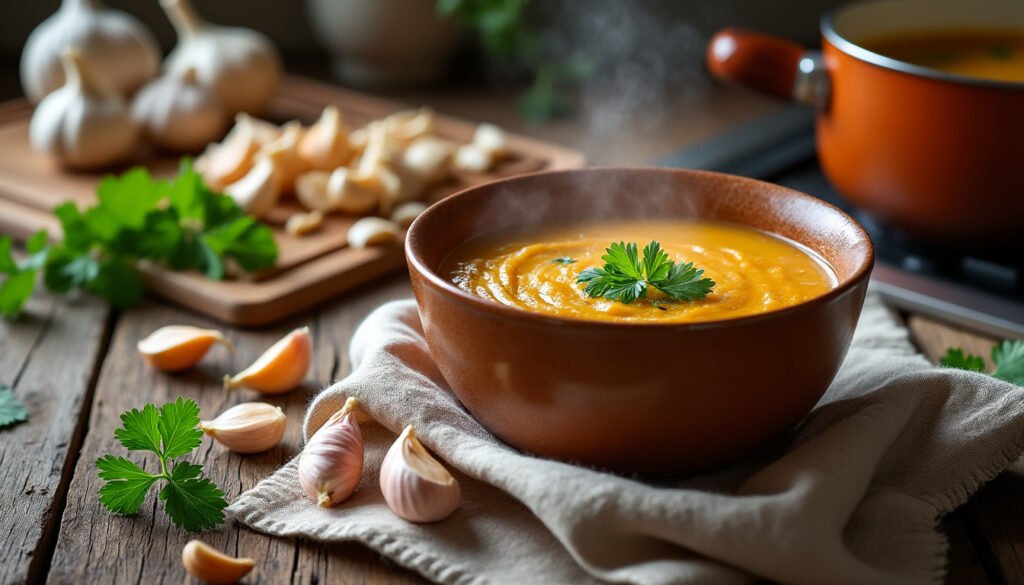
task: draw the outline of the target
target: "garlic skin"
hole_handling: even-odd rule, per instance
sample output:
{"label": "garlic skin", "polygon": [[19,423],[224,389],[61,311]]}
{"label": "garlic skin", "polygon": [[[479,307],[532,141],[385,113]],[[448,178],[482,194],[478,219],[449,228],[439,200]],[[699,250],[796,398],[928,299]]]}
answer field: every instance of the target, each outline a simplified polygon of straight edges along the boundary
{"label": "garlic skin", "polygon": [[402,233],[399,225],[392,221],[373,216],[362,218],[349,227],[347,235],[347,243],[354,248],[361,249],[373,246],[391,244],[397,242]]}
{"label": "garlic skin", "polygon": [[298,155],[305,163],[309,169],[329,172],[347,163],[353,154],[353,150],[349,143],[347,130],[340,112],[337,107],[332,105],[324,108],[319,119],[308,130],[298,146]]}
{"label": "garlic skin", "polygon": [[417,439],[413,425],[408,425],[387,452],[380,468],[380,485],[382,494],[389,507],[400,517],[411,522],[422,523],[437,522],[451,515],[460,504],[461,494],[458,482],[426,449]]}
{"label": "garlic skin", "polygon": [[250,558],[236,558],[223,554],[204,542],[197,540],[192,540],[185,545],[182,551],[182,563],[187,572],[194,577],[211,585],[230,585],[238,582],[254,568],[256,562]]}
{"label": "garlic skin", "polygon": [[125,98],[156,75],[160,61],[160,51],[154,38],[142,23],[127,13],[105,7],[97,0],[63,0],[59,9],[36,28],[28,38],[21,56],[20,71],[22,86],[29,99],[35,103],[65,84],[65,73],[60,60],[61,54],[72,46],[79,48],[84,62],[88,65],[98,85]]}
{"label": "garlic skin", "polygon": [[354,409],[359,405],[355,398],[349,397],[341,410],[334,414],[310,438],[299,457],[298,476],[303,491],[321,507],[330,507],[347,499],[358,487],[361,477],[364,459],[364,442]]}
{"label": "garlic skin", "polygon": [[198,82],[194,68],[189,68],[179,75],[169,74],[152,81],[141,89],[133,101],[132,114],[135,121],[142,128],[146,138],[161,148],[177,152],[195,152],[224,135],[229,118],[227,110],[214,92]]}
{"label": "garlic skin", "polygon": [[215,343],[223,344],[229,351],[233,351],[233,345],[220,331],[181,325],[169,325],[158,329],[137,343],[137,351],[150,365],[162,371],[170,372],[188,369],[200,361]]}
{"label": "garlic skin", "polygon": [[199,426],[205,433],[232,451],[247,454],[264,452],[279,444],[285,432],[287,419],[280,407],[260,402],[249,402],[233,406],[210,421],[202,421]]}
{"label": "garlic skin", "polygon": [[312,345],[309,327],[303,327],[293,331],[270,347],[250,366],[234,376],[224,376],[224,389],[245,387],[265,393],[280,393],[289,391],[300,385],[311,363]]}
{"label": "garlic skin", "polygon": [[77,49],[69,49],[61,57],[67,81],[64,86],[48,95],[39,103],[32,115],[29,131],[30,142],[34,150],[50,154],[66,167],[78,169],[92,169],[107,166],[130,158],[135,152],[139,135],[129,110],[120,96],[107,92],[98,85]]}
{"label": "garlic skin", "polygon": [[213,25],[202,20],[187,0],[161,0],[161,5],[171,21],[178,36],[178,44],[167,57],[164,66],[167,71],[178,74],[189,68],[195,68],[199,81],[213,88],[231,112],[261,113],[266,109],[278,88],[282,74],[281,58],[268,38],[254,30]]}

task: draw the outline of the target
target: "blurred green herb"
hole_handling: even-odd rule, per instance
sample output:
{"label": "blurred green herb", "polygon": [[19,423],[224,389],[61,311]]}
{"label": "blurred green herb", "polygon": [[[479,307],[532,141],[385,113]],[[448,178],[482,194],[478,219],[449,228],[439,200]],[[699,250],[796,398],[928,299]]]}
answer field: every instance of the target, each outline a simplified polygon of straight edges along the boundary
{"label": "blurred green herb", "polygon": [[[995,367],[989,374],[993,377],[1019,385],[1024,386],[1024,340],[1004,341],[994,346],[991,351],[991,358]],[[940,360],[941,365],[954,368],[977,372],[985,372],[985,362],[980,356],[965,353],[961,348],[950,348]]]}
{"label": "blurred green herb", "polygon": [[11,390],[5,386],[0,385],[0,428],[28,420],[28,412]]}
{"label": "blurred green herb", "polygon": [[564,264],[562,265],[572,264],[576,262],[576,260],[570,257],[564,256],[563,257],[559,257],[552,260],[551,262],[557,264]]}
{"label": "blurred green herb", "polygon": [[992,47],[991,51],[991,55],[994,59],[999,60],[1007,60],[1011,59],[1013,55],[1012,51],[1010,47],[1005,45],[1000,45]]}

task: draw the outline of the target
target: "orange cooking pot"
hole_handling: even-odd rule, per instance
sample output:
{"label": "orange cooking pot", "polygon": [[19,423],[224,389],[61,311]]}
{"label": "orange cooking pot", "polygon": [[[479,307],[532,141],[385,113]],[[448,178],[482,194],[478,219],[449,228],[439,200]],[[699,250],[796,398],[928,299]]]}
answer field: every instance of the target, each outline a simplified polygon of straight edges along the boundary
{"label": "orange cooking pot", "polygon": [[889,224],[921,236],[951,244],[988,244],[1024,238],[1024,83],[996,81],[947,73],[899,61],[868,50],[861,43],[870,39],[934,31],[1019,29],[1024,36],[1024,0],[894,0],[851,4],[826,15],[821,21],[822,51],[809,51],[789,41],[738,29],[724,29],[711,40],[706,59],[714,76],[809,105],[818,110],[816,130],[818,157],[828,179],[850,202]]}

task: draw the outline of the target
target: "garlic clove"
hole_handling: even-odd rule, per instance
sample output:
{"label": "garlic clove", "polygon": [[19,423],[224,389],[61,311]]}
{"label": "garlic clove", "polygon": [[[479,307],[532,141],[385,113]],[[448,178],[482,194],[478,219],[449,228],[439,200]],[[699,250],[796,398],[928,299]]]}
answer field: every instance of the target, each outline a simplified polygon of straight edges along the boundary
{"label": "garlic clove", "polygon": [[188,68],[180,75],[166,75],[144,86],[134,98],[132,109],[133,118],[144,130],[147,139],[163,149],[181,152],[194,152],[222,136],[228,123],[228,114],[220,100],[213,91],[198,82],[194,68]]}
{"label": "garlic clove", "polygon": [[433,457],[416,437],[413,425],[408,425],[387,452],[380,468],[380,485],[382,494],[389,507],[400,517],[411,522],[426,523],[439,521],[451,515],[459,505],[461,497],[458,481]]}
{"label": "garlic clove", "polygon": [[449,163],[457,147],[450,141],[433,136],[423,136],[412,141],[402,154],[402,167],[409,172],[417,175],[430,184],[442,181],[447,177]]}
{"label": "garlic clove", "polygon": [[427,205],[421,202],[415,201],[404,203],[398,206],[391,215],[390,219],[404,230],[409,228],[413,221],[426,210]]}
{"label": "garlic clove", "polygon": [[182,562],[187,572],[194,577],[211,585],[230,585],[239,581],[252,570],[256,562],[250,558],[239,558],[231,557],[220,552],[200,540],[192,540],[184,546],[182,553]]}
{"label": "garlic clove", "polygon": [[310,438],[300,455],[298,470],[299,481],[303,491],[321,507],[330,507],[348,498],[358,487],[362,473],[365,452],[363,439],[356,415],[357,399],[349,397],[342,408],[328,419]]}
{"label": "garlic clove", "polygon": [[319,119],[310,128],[298,146],[298,155],[310,169],[325,171],[331,171],[345,164],[352,156],[353,150],[349,143],[348,132],[340,112],[336,106],[327,106],[323,110]]}
{"label": "garlic clove", "polygon": [[311,360],[312,348],[310,332],[308,327],[303,327],[293,331],[277,342],[261,355],[253,364],[234,376],[225,376],[224,385],[226,389],[245,387],[265,393],[282,393],[293,389],[301,383],[308,369]]}
{"label": "garlic clove", "polygon": [[205,433],[232,451],[245,454],[258,453],[269,450],[279,444],[284,435],[287,419],[280,407],[260,402],[241,403],[230,408],[210,421],[202,421],[199,426]]}
{"label": "garlic clove", "polygon": [[261,152],[251,170],[239,180],[224,187],[223,192],[232,197],[235,201],[247,214],[257,217],[262,217],[276,204],[280,197],[285,176],[287,172],[285,168],[291,155],[286,147],[278,146]]}
{"label": "garlic clove", "polygon": [[380,204],[379,183],[375,176],[361,176],[347,167],[340,167],[331,173],[326,185],[326,195],[330,209],[357,215],[368,213],[374,210]]}
{"label": "garlic clove", "polygon": [[298,155],[297,147],[306,132],[299,121],[291,121],[284,125],[279,135],[273,140],[262,145],[256,156],[268,155],[273,151],[280,151],[277,167],[280,173],[279,178],[282,192],[288,192],[292,191],[296,178],[307,170],[307,165]]}
{"label": "garlic clove", "polygon": [[308,209],[324,212],[332,211],[334,207],[331,198],[328,194],[328,185],[330,174],[322,171],[309,171],[296,178],[295,189],[296,196],[300,203]]}
{"label": "garlic clove", "polygon": [[309,234],[319,229],[324,221],[324,216],[321,211],[315,210],[307,213],[297,213],[290,216],[286,222],[285,227],[286,233],[295,236],[301,236]]}
{"label": "garlic clove", "polygon": [[347,235],[347,241],[350,246],[361,249],[373,246],[391,244],[399,240],[402,233],[401,228],[395,222],[377,217],[365,217],[355,222],[349,229]]}
{"label": "garlic clove", "polygon": [[390,136],[400,142],[405,143],[430,133],[434,126],[434,111],[429,107],[422,107],[416,110],[409,110],[397,112],[386,117],[382,124]]}
{"label": "garlic clove", "polygon": [[500,158],[507,154],[507,139],[504,131],[499,127],[493,124],[485,123],[481,123],[476,127],[472,143],[475,146],[490,153],[493,158]]}
{"label": "garlic clove", "polygon": [[168,325],[160,328],[138,342],[137,349],[141,356],[152,366],[163,371],[178,371],[192,367],[201,359],[215,343],[223,344],[229,351],[233,350],[232,344],[220,331],[180,325]]}
{"label": "garlic clove", "polygon": [[368,178],[374,184],[379,195],[379,210],[381,214],[388,215],[392,212],[395,206],[403,202],[415,199],[422,191],[424,184],[415,177],[410,177],[404,180],[388,166],[380,164]]}
{"label": "garlic clove", "polygon": [[455,154],[453,165],[456,169],[476,173],[483,173],[490,169],[494,161],[493,154],[489,151],[474,144],[467,144],[459,147]]}
{"label": "garlic clove", "polygon": [[194,167],[203,177],[205,183],[215,190],[221,190],[227,185],[237,181],[246,175],[252,167],[255,154],[261,145],[260,138],[264,131],[259,129],[254,118],[241,113],[236,118],[233,128],[220,144],[211,144],[202,155],[196,159]]}

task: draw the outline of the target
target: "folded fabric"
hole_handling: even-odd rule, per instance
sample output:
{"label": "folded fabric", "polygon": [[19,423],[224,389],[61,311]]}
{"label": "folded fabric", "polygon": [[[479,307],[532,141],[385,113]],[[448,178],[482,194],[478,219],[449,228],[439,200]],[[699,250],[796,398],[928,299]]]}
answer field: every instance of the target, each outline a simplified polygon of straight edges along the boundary
{"label": "folded fabric", "polygon": [[[978,374],[936,367],[915,351],[902,328],[877,298],[869,296],[849,356],[828,392],[795,430],[753,456],[715,473],[654,483],[525,455],[497,440],[463,409],[432,362],[413,301],[398,301],[380,307],[361,324],[351,342],[352,374],[321,392],[309,408],[304,429],[307,438],[352,395],[378,423],[363,426],[367,450],[363,481],[355,495],[334,509],[319,509],[298,487],[296,459],[235,500],[228,511],[243,524],[272,535],[330,541],[358,541],[437,582],[465,584],[613,582],[643,584],[751,583],[763,578],[795,584],[903,584],[939,582],[945,575],[947,542],[936,526],[937,520],[1019,457],[1024,448],[1024,389]],[[463,489],[462,506],[449,518],[436,524],[416,525],[397,518],[387,507],[377,486],[380,461],[398,432],[412,422],[421,441],[456,473]],[[793,356],[793,369],[801,367],[800,356]]]}

